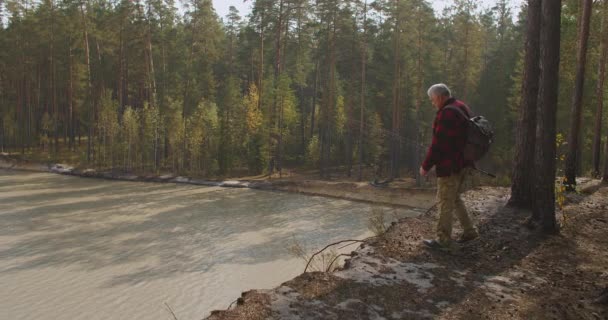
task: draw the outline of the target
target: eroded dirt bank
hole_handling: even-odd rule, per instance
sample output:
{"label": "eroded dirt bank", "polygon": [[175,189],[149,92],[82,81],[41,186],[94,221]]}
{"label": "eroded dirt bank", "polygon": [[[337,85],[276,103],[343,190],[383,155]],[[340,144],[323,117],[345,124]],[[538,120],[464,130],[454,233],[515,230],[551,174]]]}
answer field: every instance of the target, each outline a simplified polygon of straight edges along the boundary
{"label": "eroded dirt bank", "polygon": [[588,181],[582,194],[569,195],[569,203],[560,214],[563,227],[559,236],[544,237],[523,225],[528,213],[504,207],[508,196],[508,189],[483,187],[470,191],[465,195],[467,206],[477,220],[481,237],[460,247],[456,253],[448,254],[423,248],[420,241],[434,233],[435,217],[406,218],[393,225],[384,237],[372,240],[360,247],[342,270],[331,273],[306,273],[272,290],[245,292],[232,310],[214,312],[208,319],[493,319],[608,319],[608,306],[595,301],[608,285],[608,232],[608,187],[599,185],[598,181]]}

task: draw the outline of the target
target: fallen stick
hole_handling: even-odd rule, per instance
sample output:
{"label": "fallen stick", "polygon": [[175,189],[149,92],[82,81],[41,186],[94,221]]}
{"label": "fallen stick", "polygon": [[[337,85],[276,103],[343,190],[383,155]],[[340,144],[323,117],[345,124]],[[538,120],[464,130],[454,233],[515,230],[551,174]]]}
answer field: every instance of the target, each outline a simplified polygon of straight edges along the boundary
{"label": "fallen stick", "polygon": [[349,254],[340,254],[333,258],[332,260],[326,269],[325,273],[326,272],[329,272],[331,268],[331,267],[335,261],[339,258],[343,256],[347,256],[350,257],[353,255]]}
{"label": "fallen stick", "polygon": [[238,302],[238,298],[237,300],[235,300],[232,302],[230,304],[227,309],[227,310],[231,310],[230,309],[233,305],[233,304]]}
{"label": "fallen stick", "polygon": [[369,238],[362,240],[344,240],[329,244],[319,251],[313,254],[308,261],[305,268],[304,273],[306,273],[309,266],[316,256],[324,251],[330,247],[336,245],[347,242],[352,242],[357,243],[357,242],[361,243],[365,243],[366,240],[371,239]]}

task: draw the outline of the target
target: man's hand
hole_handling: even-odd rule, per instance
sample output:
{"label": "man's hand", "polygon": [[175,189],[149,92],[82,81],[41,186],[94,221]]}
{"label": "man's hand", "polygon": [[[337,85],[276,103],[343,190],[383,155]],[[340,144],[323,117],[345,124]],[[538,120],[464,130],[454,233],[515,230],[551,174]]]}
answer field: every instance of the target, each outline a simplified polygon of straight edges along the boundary
{"label": "man's hand", "polygon": [[428,172],[429,171],[424,170],[422,166],[421,165],[420,170],[419,172],[421,176],[427,176]]}

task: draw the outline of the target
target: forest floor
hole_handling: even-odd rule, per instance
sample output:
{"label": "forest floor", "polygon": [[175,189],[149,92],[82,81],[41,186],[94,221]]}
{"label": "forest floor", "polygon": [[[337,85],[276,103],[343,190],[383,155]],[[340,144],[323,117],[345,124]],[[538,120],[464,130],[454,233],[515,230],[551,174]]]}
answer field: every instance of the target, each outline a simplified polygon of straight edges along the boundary
{"label": "forest floor", "polygon": [[499,319],[608,319],[608,308],[605,295],[603,301],[597,301],[608,285],[608,187],[596,180],[585,180],[578,193],[568,194],[566,204],[559,212],[561,230],[559,235],[545,236],[527,227],[525,222],[530,213],[505,207],[509,192],[507,188],[483,187],[468,191],[463,197],[478,226],[480,238],[459,246],[450,253],[425,248],[421,243],[422,238],[433,237],[437,214],[403,219],[393,224],[383,236],[369,239],[354,252],[343,268],[333,272],[307,272],[271,290],[254,290],[245,292],[232,309],[213,312],[209,319]]}

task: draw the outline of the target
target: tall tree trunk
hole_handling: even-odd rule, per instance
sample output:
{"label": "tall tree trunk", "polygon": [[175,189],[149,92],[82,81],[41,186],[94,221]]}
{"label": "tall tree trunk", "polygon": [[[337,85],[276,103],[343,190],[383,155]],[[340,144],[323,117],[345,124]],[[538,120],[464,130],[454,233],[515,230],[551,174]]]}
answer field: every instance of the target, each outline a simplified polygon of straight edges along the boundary
{"label": "tall tree trunk", "polygon": [[539,66],[540,52],[541,12],[541,0],[528,0],[528,5],[525,53],[525,61],[522,86],[521,90],[522,94],[517,131],[514,162],[512,178],[511,195],[508,204],[512,206],[531,209],[533,205],[533,199],[534,167],[533,167],[536,142],[536,125],[540,70]]}
{"label": "tall tree trunk", "polygon": [[[303,83],[298,83],[299,91],[300,117],[300,131],[301,151],[300,153],[304,159],[306,153],[307,140],[306,137],[306,109],[305,96],[304,89],[305,87]],[[302,61],[302,23],[302,13],[304,9],[302,6],[297,9],[297,39],[296,62],[297,68],[301,67]]]}
{"label": "tall tree trunk", "polygon": [[[192,82],[191,75],[191,69],[187,73],[187,77],[183,95],[184,99],[182,106],[182,124],[185,133],[186,127],[187,113],[187,106],[189,98],[191,82]],[[190,68],[192,68],[194,57],[194,49],[196,42],[196,32],[198,20],[196,17],[197,15],[197,7],[198,6],[194,5],[194,12],[193,17],[191,37],[192,37],[189,50],[189,56],[187,66]],[[181,161],[178,161],[178,171],[182,168],[180,164],[183,164],[186,156],[186,151],[187,147],[186,143],[185,134],[181,146]],[[175,150],[178,148],[172,148]]]}
{"label": "tall tree trunk", "polygon": [[362,36],[361,51],[361,81],[360,104],[359,134],[358,144],[359,146],[359,152],[358,177],[358,181],[362,181],[363,159],[363,135],[365,127],[365,104],[366,80],[367,58],[367,0],[365,0],[364,5],[363,32]]}
{"label": "tall tree trunk", "polygon": [[328,81],[327,90],[325,90],[326,97],[324,98],[322,117],[322,124],[320,128],[321,138],[321,162],[320,173],[322,178],[329,179],[330,177],[329,169],[331,152],[331,125],[333,117],[333,111],[335,107],[335,102],[336,86],[335,82],[336,60],[336,47],[335,43],[336,33],[336,17],[337,13],[334,11],[331,18],[328,22],[328,35],[329,39],[328,44],[329,48],[328,49],[329,54],[328,61]]}
{"label": "tall tree trunk", "polygon": [[264,45],[265,35],[264,33],[265,13],[264,10],[261,14],[260,31],[260,56],[259,67],[258,75],[259,73],[258,86],[259,90],[258,109],[262,110],[263,93],[264,71]]}
{"label": "tall tree trunk", "polygon": [[[601,33],[603,35],[600,40],[600,59],[598,65],[598,81],[596,89],[597,109],[595,116],[596,120],[594,131],[593,150],[593,173],[595,177],[600,175],[601,136],[603,108],[604,88],[605,73],[608,54],[608,21],[606,15],[608,15],[608,1],[603,1],[603,11]],[[606,153],[604,157],[608,157]]]}
{"label": "tall tree trunk", "polygon": [[[56,101],[55,78],[54,44],[54,0],[49,0],[50,18],[50,28],[49,51],[49,71],[48,80],[49,98],[49,102],[51,106],[50,111],[50,115],[52,120],[53,126],[52,130],[53,132],[53,146],[50,151],[56,154],[58,150],[58,119],[59,121],[57,106]],[[25,90],[29,90],[29,88]]]}
{"label": "tall tree trunk", "polygon": [[80,8],[83,26],[84,40],[85,56],[87,75],[87,90],[88,96],[86,99],[89,104],[89,115],[87,149],[87,162],[90,163],[91,159],[93,130],[94,116],[93,98],[91,78],[90,55],[88,33],[87,21],[84,9],[84,2],[80,2]]}
{"label": "tall tree trunk", "polygon": [[[22,156],[25,152],[25,123],[24,108],[25,104],[24,100],[28,100],[23,97],[27,95],[25,72],[23,78],[23,79],[19,81],[18,97],[17,102],[17,109],[18,107],[17,113],[18,117],[17,122],[19,124],[15,134],[19,136],[19,142],[21,149]],[[15,137],[15,142],[17,138]],[[17,147],[16,142],[15,145]],[[22,65],[25,66],[25,64]]]}
{"label": "tall tree trunk", "polygon": [[166,37],[164,29],[164,19],[162,15],[163,10],[160,10],[160,33],[162,37],[161,45],[162,65],[162,78],[161,92],[159,104],[159,111],[157,114],[159,117],[157,120],[156,129],[155,129],[157,133],[156,137],[155,150],[155,170],[158,171],[160,164],[161,159],[165,159],[167,155],[166,149],[168,144],[166,139],[168,139],[167,134],[163,134],[164,140],[164,155],[161,149],[161,135],[159,129],[160,115],[164,109],[164,105],[166,100],[167,88],[167,72],[166,49]]}
{"label": "tall tree trunk", "polygon": [[151,4],[148,0],[148,27],[146,41],[147,39],[147,44],[146,49],[148,64],[149,72],[148,76],[149,88],[150,91],[149,96],[149,103],[151,107],[155,108],[157,103],[156,99],[157,93],[155,74],[153,54],[152,45],[152,37],[151,14]]}
{"label": "tall tree trunk", "polygon": [[583,10],[581,23],[579,25],[579,40],[577,54],[577,68],[573,98],[572,103],[572,111],[569,136],[568,141],[568,151],[565,164],[565,179],[564,183],[568,191],[574,191],[576,185],[577,163],[578,151],[579,145],[583,95],[585,70],[590,21],[592,6],[592,0],[581,0],[583,4]]}
{"label": "tall tree trunk", "polygon": [[117,94],[119,102],[119,112],[124,112],[126,106],[132,104],[129,102],[128,81],[128,67],[127,63],[128,55],[125,48],[127,42],[128,36],[125,30],[125,24],[127,24],[131,13],[130,14],[129,8],[124,8],[124,6],[121,10],[120,24],[119,41],[119,58],[118,65],[119,63]]}
{"label": "tall tree trunk", "polygon": [[422,185],[422,178],[419,172],[415,168],[421,164],[422,160],[422,152],[420,144],[421,142],[421,135],[420,128],[421,116],[420,112],[422,103],[423,85],[423,79],[424,75],[422,67],[423,61],[422,55],[423,43],[422,31],[424,26],[422,19],[421,6],[419,3],[416,8],[418,17],[417,32],[417,54],[416,73],[417,81],[416,85],[417,89],[416,92],[415,111],[414,132],[415,135],[414,140],[415,163],[414,170],[416,179],[416,186],[419,187]]}
{"label": "tall tree trunk", "polygon": [[[274,114],[278,113],[278,118],[275,125],[273,120],[270,125],[274,124],[278,130],[278,138],[274,155],[276,161],[276,165],[279,172],[279,176],[282,177],[282,165],[281,161],[282,143],[282,123],[283,105],[283,101],[277,102],[277,93],[279,85],[279,78],[282,71],[282,67],[281,63],[282,59],[282,39],[283,17],[283,0],[279,0],[279,8],[276,35],[275,57],[274,72],[274,85],[275,93],[273,99],[273,112],[271,112],[271,119],[273,119]],[[280,103],[279,108],[280,108],[277,113],[277,103]],[[272,129],[271,131],[270,130],[272,136]]]}
{"label": "tall tree trunk", "polygon": [[[95,98],[98,99],[105,91],[105,84],[103,76],[103,72],[100,75],[96,77],[97,81],[96,82],[96,93],[97,93]],[[95,46],[97,54],[97,62],[100,68],[103,70],[103,63],[101,49],[99,38],[95,38]],[[94,106],[97,107],[97,103],[95,103]],[[95,115],[97,116],[96,112]]]}
{"label": "tall tree trunk", "polygon": [[556,116],[558,92],[560,52],[561,1],[549,0],[542,0],[542,19],[540,44],[541,48],[540,59],[540,66],[539,105],[537,135],[537,143],[535,163],[536,175],[535,205],[532,216],[541,220],[543,231],[547,233],[555,233],[559,231],[555,215],[555,187],[556,165]]}
{"label": "tall tree trunk", "polygon": [[469,42],[470,26],[469,22],[470,16],[470,10],[467,6],[467,19],[465,22],[465,30],[463,47],[464,51],[464,62],[462,67],[463,73],[463,91],[462,98],[465,102],[468,98],[469,64]]}
{"label": "tall tree trunk", "polygon": [[315,66],[315,75],[313,89],[313,94],[311,100],[311,116],[310,135],[311,139],[314,135],[315,121],[316,106],[317,102],[318,88],[319,74],[320,70],[319,65],[319,60],[317,60]]}
{"label": "tall tree trunk", "polygon": [[74,92],[73,69],[73,56],[71,42],[71,38],[70,36],[68,47],[68,61],[69,65],[68,70],[69,73],[68,78],[69,83],[68,84],[68,122],[67,120],[69,135],[69,149],[73,151],[75,150],[74,121]]}
{"label": "tall tree trunk", "polygon": [[394,38],[393,49],[394,59],[393,63],[394,71],[392,94],[392,130],[390,138],[391,142],[390,181],[399,176],[400,132],[401,117],[400,106],[401,75],[400,42],[401,42],[400,35],[401,37],[399,10],[399,0],[395,0],[394,3],[395,16],[394,17],[395,22],[394,27]]}
{"label": "tall tree trunk", "polygon": [[121,19],[121,22],[119,36],[119,46],[118,69],[117,90],[117,94],[119,106],[119,112],[123,112],[125,104],[124,101],[124,85],[123,87],[124,79],[123,75],[124,65],[124,56],[123,33],[124,32],[123,21],[124,19]]}

